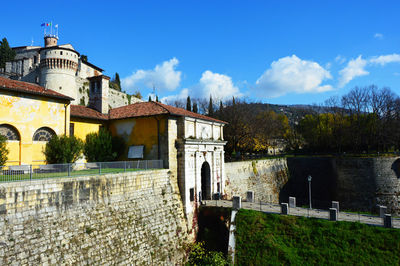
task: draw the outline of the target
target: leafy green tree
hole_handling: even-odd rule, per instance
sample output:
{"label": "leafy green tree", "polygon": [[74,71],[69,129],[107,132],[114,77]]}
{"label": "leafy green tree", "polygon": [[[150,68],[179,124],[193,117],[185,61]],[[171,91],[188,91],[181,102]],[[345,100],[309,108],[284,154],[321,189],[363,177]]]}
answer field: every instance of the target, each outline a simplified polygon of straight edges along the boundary
{"label": "leafy green tree", "polygon": [[122,147],[125,145],[121,144],[121,140],[116,141],[115,139],[113,144],[113,139],[109,131],[102,128],[98,131],[100,132],[91,133],[86,136],[86,140],[84,146],[84,154],[88,162],[102,162],[113,161],[118,157],[119,153],[123,151]]}
{"label": "leafy green tree", "polygon": [[67,136],[63,135],[59,136],[55,135],[50,140],[45,147],[44,154],[46,158],[46,162],[49,164],[66,163],[72,163],[76,161],[79,157],[82,151],[83,146],[83,142],[78,138],[74,136]]}
{"label": "leafy green tree", "polygon": [[5,68],[5,64],[6,62],[14,60],[15,56],[16,56],[16,52],[10,48],[9,44],[6,38],[3,38],[1,42],[0,40],[0,68]]}
{"label": "leafy green tree", "polygon": [[0,166],[6,165],[5,164],[8,159],[8,155],[9,151],[7,148],[7,144],[6,142],[7,138],[4,136],[2,135],[0,135]]}

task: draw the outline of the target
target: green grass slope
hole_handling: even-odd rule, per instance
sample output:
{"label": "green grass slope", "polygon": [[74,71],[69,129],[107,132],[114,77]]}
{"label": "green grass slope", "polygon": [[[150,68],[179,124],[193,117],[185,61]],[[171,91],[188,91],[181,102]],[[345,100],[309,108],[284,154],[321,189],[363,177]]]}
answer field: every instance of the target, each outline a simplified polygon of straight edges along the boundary
{"label": "green grass slope", "polygon": [[358,223],[342,222],[332,222],[325,220],[310,218],[271,214],[241,209],[236,218],[236,265],[242,265],[318,265],[400,265],[400,230],[370,226]]}

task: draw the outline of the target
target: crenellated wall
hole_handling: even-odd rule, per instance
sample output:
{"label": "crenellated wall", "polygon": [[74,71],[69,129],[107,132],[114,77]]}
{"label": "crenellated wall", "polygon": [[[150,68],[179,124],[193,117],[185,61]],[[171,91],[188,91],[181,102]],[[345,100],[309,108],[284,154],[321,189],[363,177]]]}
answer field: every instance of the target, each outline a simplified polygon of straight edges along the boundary
{"label": "crenellated wall", "polygon": [[184,260],[186,244],[193,240],[189,234],[178,189],[176,178],[169,170],[155,170],[126,173],[59,179],[53,179],[0,184],[0,264],[31,265],[47,264],[68,265],[128,264],[133,265],[145,264],[160,265],[180,264]]}

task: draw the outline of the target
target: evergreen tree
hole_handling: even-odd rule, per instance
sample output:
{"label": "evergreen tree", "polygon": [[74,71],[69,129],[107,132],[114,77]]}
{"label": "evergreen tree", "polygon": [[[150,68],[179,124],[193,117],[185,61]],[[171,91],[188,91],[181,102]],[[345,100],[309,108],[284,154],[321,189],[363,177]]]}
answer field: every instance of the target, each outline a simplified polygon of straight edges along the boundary
{"label": "evergreen tree", "polygon": [[212,97],[210,94],[210,98],[208,110],[208,114],[209,116],[213,116],[214,115],[213,104]]}
{"label": "evergreen tree", "polygon": [[6,62],[14,60],[16,53],[15,51],[11,49],[8,42],[6,38],[3,38],[1,42],[0,40],[0,68],[5,68],[5,64]]}
{"label": "evergreen tree", "polygon": [[193,110],[191,110],[195,113],[198,113],[198,109],[197,104],[195,101],[193,104]]}
{"label": "evergreen tree", "polygon": [[233,95],[232,100],[232,105],[235,105],[235,97]]}
{"label": "evergreen tree", "polygon": [[186,110],[191,111],[192,111],[191,101],[190,96],[187,97]]}
{"label": "evergreen tree", "polygon": [[156,97],[156,102],[159,102],[159,99],[157,94]]}
{"label": "evergreen tree", "polygon": [[219,112],[222,113],[223,109],[223,105],[221,99],[220,102]]}
{"label": "evergreen tree", "polygon": [[148,101],[151,102],[152,100],[151,95],[149,95]]}
{"label": "evergreen tree", "polygon": [[121,83],[120,78],[118,73],[116,71],[115,76],[115,78],[114,82],[118,85],[120,92],[121,90]]}
{"label": "evergreen tree", "polygon": [[82,53],[81,57],[81,61],[86,62],[88,62],[88,56],[87,55],[83,55]]}

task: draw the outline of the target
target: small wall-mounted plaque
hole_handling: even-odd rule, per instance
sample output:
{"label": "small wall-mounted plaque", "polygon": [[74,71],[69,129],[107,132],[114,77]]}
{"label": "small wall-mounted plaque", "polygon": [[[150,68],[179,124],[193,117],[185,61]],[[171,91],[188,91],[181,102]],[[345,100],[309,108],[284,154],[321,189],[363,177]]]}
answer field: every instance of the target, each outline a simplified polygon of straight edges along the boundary
{"label": "small wall-mounted plaque", "polygon": [[130,146],[129,149],[128,154],[128,158],[133,159],[143,159],[143,157],[144,145],[140,145],[138,146]]}

